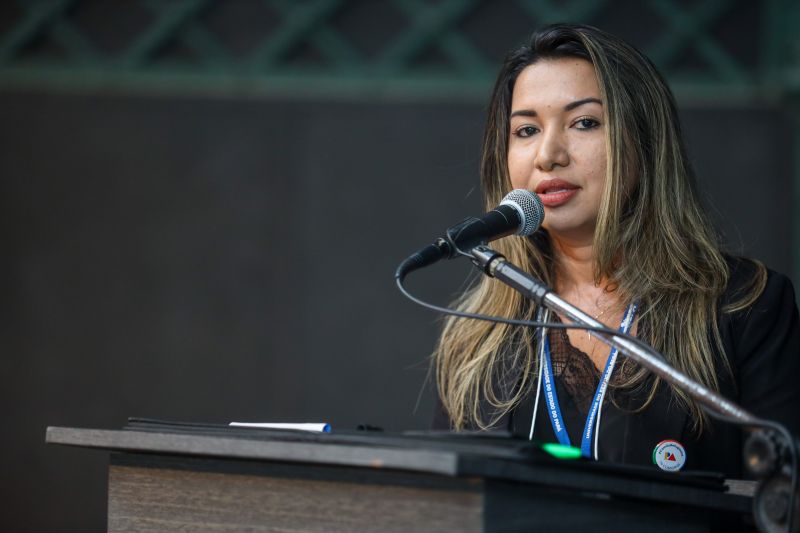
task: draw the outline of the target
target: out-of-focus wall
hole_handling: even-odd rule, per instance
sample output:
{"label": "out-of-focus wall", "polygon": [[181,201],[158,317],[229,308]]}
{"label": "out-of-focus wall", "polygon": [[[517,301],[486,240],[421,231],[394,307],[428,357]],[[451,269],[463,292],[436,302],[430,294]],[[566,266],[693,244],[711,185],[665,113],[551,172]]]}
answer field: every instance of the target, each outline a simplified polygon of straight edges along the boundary
{"label": "out-of-focus wall", "polygon": [[[4,244],[1,400],[5,415],[0,457],[0,529],[11,531],[91,531],[105,527],[105,454],[44,445],[46,425],[118,428],[128,416],[219,422],[234,420],[330,421],[336,430],[367,422],[393,431],[428,426],[433,394],[425,385],[427,358],[437,335],[437,316],[402,299],[391,278],[398,261],[465,216],[482,211],[477,170],[485,101],[502,54],[540,23],[560,17],[594,23],[626,37],[659,58],[678,92],[689,147],[705,195],[732,247],[791,273],[794,118],[787,111],[794,93],[780,82],[781,40],[767,35],[773,2],[721,2],[712,12],[701,2],[675,2],[672,11],[662,12],[666,2],[573,2],[573,11],[548,12],[537,2],[422,2],[414,12],[407,2],[207,2],[176,0],[146,10],[144,2],[24,2],[0,7],[0,230]],[[419,295],[442,304],[456,295],[471,272],[467,263],[452,262],[413,275],[408,286]],[[263,70],[249,72],[240,61],[261,49]],[[36,15],[49,22],[32,32]]]}

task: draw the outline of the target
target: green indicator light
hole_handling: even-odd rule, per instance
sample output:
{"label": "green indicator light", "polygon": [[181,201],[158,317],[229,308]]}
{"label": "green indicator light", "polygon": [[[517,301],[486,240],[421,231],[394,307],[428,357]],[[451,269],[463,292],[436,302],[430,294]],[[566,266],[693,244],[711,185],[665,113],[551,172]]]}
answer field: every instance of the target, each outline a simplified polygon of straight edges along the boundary
{"label": "green indicator light", "polygon": [[561,459],[571,460],[578,459],[582,456],[581,449],[575,447],[554,443],[545,443],[541,445],[542,449],[554,457]]}

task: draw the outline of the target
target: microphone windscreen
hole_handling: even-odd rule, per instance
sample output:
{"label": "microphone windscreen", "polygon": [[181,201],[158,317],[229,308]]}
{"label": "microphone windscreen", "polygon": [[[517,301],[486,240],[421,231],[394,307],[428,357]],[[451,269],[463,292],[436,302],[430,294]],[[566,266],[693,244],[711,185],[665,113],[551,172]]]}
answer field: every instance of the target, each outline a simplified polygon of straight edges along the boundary
{"label": "microphone windscreen", "polygon": [[523,189],[514,189],[504,197],[499,205],[508,205],[514,207],[518,212],[521,219],[521,223],[516,234],[522,236],[528,236],[534,233],[542,224],[544,217],[544,210],[542,202],[536,194],[530,191]]}

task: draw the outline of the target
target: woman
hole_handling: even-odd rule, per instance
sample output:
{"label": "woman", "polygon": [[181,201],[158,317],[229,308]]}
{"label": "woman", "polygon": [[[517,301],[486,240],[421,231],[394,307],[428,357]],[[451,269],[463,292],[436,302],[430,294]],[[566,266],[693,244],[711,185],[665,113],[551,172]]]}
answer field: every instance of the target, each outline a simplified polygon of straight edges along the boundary
{"label": "woman", "polygon": [[[492,96],[483,147],[482,176],[486,205],[493,208],[511,188],[524,188],[538,193],[545,207],[544,227],[530,239],[512,238],[497,241],[496,248],[512,262],[542,279],[565,299],[613,328],[627,320],[629,332],[648,342],[677,369],[756,414],[782,422],[797,434],[800,424],[795,409],[800,403],[800,333],[791,282],[756,262],[725,256],[697,197],[672,94],[649,60],[630,45],[597,29],[578,25],[553,25],[534,34],[529,44],[511,53],[501,71]],[[732,477],[741,477],[741,429],[710,419],[693,400],[623,357],[615,361],[607,347],[580,329],[549,329],[540,340],[533,329],[450,317],[434,354],[441,407],[437,425],[457,429],[509,428],[517,435],[581,447],[585,455],[612,462],[654,464],[665,470],[696,469],[721,471]],[[565,318],[546,314],[511,289],[485,277],[459,301],[460,310],[509,317],[561,321]],[[596,395],[600,380],[610,378],[608,395]],[[555,384],[553,395],[542,396],[542,381]]]}

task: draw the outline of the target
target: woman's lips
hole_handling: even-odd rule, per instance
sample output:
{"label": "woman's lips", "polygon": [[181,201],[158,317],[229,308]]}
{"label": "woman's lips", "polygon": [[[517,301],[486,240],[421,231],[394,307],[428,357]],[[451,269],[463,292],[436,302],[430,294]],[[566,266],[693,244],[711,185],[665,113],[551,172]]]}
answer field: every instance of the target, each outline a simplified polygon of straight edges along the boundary
{"label": "woman's lips", "polygon": [[564,204],[570,200],[580,189],[580,187],[558,179],[543,181],[537,186],[535,191],[539,196],[543,204],[547,207],[556,207]]}

